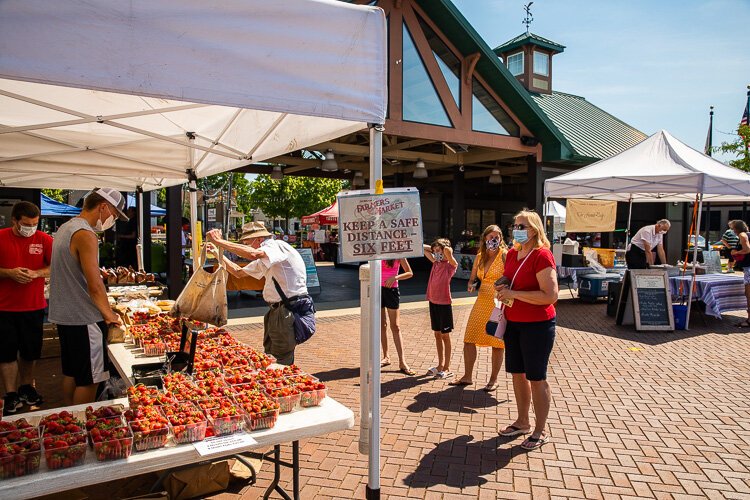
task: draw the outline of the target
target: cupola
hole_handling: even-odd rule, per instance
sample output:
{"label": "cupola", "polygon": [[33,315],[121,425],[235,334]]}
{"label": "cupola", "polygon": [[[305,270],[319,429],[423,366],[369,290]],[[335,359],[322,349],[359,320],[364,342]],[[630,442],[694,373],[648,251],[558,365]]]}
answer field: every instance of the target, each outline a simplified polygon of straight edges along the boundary
{"label": "cupola", "polygon": [[501,58],[504,64],[526,89],[533,92],[550,94],[552,90],[552,57],[556,54],[563,52],[565,47],[552,41],[529,32],[526,32],[495,48],[494,52]]}

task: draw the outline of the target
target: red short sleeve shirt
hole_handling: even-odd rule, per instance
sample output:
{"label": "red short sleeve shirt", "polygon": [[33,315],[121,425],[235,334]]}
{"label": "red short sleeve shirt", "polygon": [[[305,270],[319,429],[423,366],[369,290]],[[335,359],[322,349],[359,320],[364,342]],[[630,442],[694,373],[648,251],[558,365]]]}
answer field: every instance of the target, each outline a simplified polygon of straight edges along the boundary
{"label": "red short sleeve shirt", "polygon": [[[540,290],[536,274],[548,267],[556,268],[552,252],[546,248],[538,248],[532,252],[525,258],[526,262],[518,260],[518,253],[516,249],[511,249],[506,257],[504,276],[512,280],[516,274],[512,289],[520,291],[536,291]],[[544,306],[531,304],[515,299],[512,307],[505,307],[505,316],[509,321],[522,322],[533,322],[550,320],[555,317],[555,310],[553,305]]]}
{"label": "red short sleeve shirt", "polygon": [[[43,231],[37,231],[32,237],[28,238],[15,235],[11,228],[0,229],[0,268],[11,269],[18,267],[24,267],[31,270],[37,270],[49,266],[51,259],[51,254],[53,239]],[[46,301],[44,297],[44,278],[38,278],[27,284],[21,284],[9,278],[0,278],[0,311],[11,312],[20,312],[40,310],[46,308]]]}

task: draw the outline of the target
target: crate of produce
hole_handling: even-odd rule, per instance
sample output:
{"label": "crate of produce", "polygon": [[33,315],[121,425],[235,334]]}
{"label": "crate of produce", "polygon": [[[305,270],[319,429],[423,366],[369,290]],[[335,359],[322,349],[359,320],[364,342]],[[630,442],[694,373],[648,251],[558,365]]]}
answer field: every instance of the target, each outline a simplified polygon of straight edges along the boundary
{"label": "crate of produce", "polygon": [[245,421],[244,414],[240,406],[232,398],[217,398],[201,401],[198,404],[204,412],[208,420],[207,436],[218,436],[230,434],[242,431],[245,426]]}
{"label": "crate of produce", "polygon": [[41,460],[41,441],[38,427],[29,427],[14,429],[0,433],[0,479],[7,479],[24,476],[38,472]]}
{"label": "crate of produce", "polygon": [[327,389],[324,383],[320,382],[320,380],[308,374],[289,376],[290,380],[295,383],[297,388],[300,392],[301,396],[300,401],[300,406],[304,408],[309,407],[318,406],[327,395]]}
{"label": "crate of produce", "polygon": [[132,433],[134,448],[138,451],[142,451],[164,447],[166,445],[169,435],[169,423],[159,406],[144,407],[133,410],[129,410],[124,414]]}
{"label": "crate of produce", "polygon": [[299,389],[293,385],[289,385],[284,387],[269,388],[265,389],[265,393],[279,404],[280,412],[283,413],[288,413],[293,411],[299,407],[301,399],[301,394]]}
{"label": "crate of produce", "polygon": [[133,435],[129,426],[122,424],[121,426],[104,429],[94,428],[88,433],[93,444],[94,453],[98,461],[114,460],[127,458],[131,455],[133,447]]}
{"label": "crate of produce", "polygon": [[207,418],[201,409],[194,404],[187,402],[162,407],[164,414],[168,421],[173,439],[176,444],[181,444],[201,441],[205,438],[207,426]]}
{"label": "crate of produce", "polygon": [[73,467],[84,464],[87,447],[87,433],[84,431],[51,435],[44,435],[42,439],[45,460],[47,467],[51,470]]}
{"label": "crate of produce", "polygon": [[140,384],[128,388],[127,393],[129,405],[131,409],[135,409],[141,406],[151,406],[169,404],[176,402],[175,397],[169,393],[160,390],[154,386],[147,386]]}
{"label": "crate of produce", "polygon": [[148,357],[152,357],[163,356],[166,352],[167,348],[166,343],[158,339],[141,339],[141,347],[144,351],[144,355]]}
{"label": "crate of produce", "polygon": [[280,407],[279,403],[262,392],[255,390],[245,390],[237,394],[234,398],[245,414],[246,429],[249,431],[271,428],[275,425],[280,413]]}

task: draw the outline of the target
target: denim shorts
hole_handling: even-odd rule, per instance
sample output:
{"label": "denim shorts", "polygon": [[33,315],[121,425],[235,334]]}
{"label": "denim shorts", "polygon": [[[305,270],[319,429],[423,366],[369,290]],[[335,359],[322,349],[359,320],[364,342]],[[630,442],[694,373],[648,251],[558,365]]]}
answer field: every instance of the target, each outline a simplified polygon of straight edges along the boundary
{"label": "denim shorts", "polygon": [[548,363],[554,343],[556,319],[554,318],[546,321],[534,322],[520,322],[508,321],[504,337],[505,347],[505,357],[506,373],[524,373],[528,381],[537,381],[546,380]]}

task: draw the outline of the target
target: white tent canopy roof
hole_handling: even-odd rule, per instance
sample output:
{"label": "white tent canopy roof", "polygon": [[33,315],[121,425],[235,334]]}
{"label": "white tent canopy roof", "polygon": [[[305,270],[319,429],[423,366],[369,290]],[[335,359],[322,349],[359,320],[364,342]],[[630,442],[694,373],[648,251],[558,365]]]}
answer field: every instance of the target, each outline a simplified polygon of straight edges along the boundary
{"label": "white tent canopy roof", "polygon": [[545,212],[546,216],[557,218],[561,219],[564,222],[566,218],[566,207],[563,205],[555,201],[548,201],[546,207]]}
{"label": "white tent canopy roof", "polygon": [[104,185],[130,191],[139,186],[147,190],[186,182],[189,168],[200,178],[314,145],[385,121],[386,95],[385,17],[382,10],[330,0],[225,0],[217,5],[199,0],[135,0],[130,2],[69,0],[63,9],[51,9],[47,0],[8,0],[0,3],[0,186],[84,189]]}
{"label": "white tent canopy roof", "polygon": [[662,130],[620,154],[572,172],[545,181],[545,196],[549,198],[576,198],[641,202],[666,201],[694,201],[698,193],[703,193],[704,201],[747,201],[750,196],[750,174],[729,166],[693,149],[676,139],[667,132]]}

